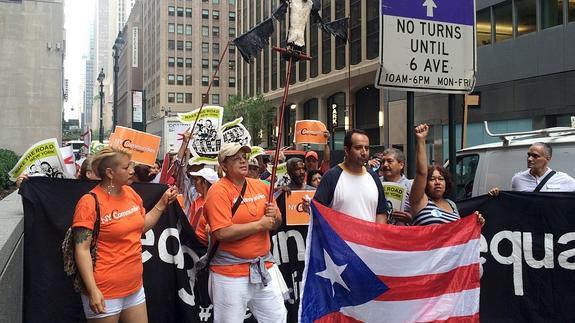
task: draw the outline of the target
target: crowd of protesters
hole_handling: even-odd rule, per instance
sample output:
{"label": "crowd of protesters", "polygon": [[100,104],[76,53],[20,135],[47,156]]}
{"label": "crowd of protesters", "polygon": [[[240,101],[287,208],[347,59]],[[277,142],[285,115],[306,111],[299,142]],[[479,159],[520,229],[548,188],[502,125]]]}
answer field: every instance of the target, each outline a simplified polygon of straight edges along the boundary
{"label": "crowd of protesters", "polygon": [[[461,217],[454,202],[450,199],[452,183],[450,173],[440,165],[428,165],[425,143],[430,128],[425,123],[414,128],[416,140],[416,168],[414,180],[408,179],[404,173],[406,161],[402,150],[390,148],[371,156],[368,133],[357,129],[348,131],[344,139],[344,159],[330,168],[329,144],[324,150],[322,162],[315,151],[307,151],[303,157],[287,158],[282,152],[276,157],[286,164],[288,181],[270,191],[271,167],[275,156],[251,156],[251,147],[238,144],[224,144],[219,152],[216,165],[190,165],[188,145],[191,134],[186,131],[179,151],[170,164],[165,183],[172,183],[153,208],[145,211],[142,200],[130,186],[133,182],[160,182],[162,163],[158,161],[152,165],[134,165],[128,152],[108,147],[84,159],[78,167],[77,178],[81,180],[94,180],[99,182],[90,193],[83,196],[77,204],[72,225],[75,244],[75,259],[86,288],[82,300],[85,316],[91,322],[107,317],[113,322],[146,322],[145,292],[142,283],[141,234],[155,225],[168,204],[177,200],[199,241],[215,251],[208,264],[210,272],[209,282],[215,322],[241,322],[247,307],[260,322],[286,322],[285,283],[271,253],[271,236],[285,220],[286,198],[294,191],[309,191],[315,201],[342,213],[367,221],[388,225],[439,225],[457,220]],[[563,186],[565,190],[573,190],[575,180],[566,174],[549,170],[547,166],[551,156],[551,146],[537,142],[528,150],[528,170],[517,174],[512,180],[514,190],[533,190],[544,177],[556,175],[550,183]],[[384,187],[391,184],[398,185],[405,190],[405,202],[400,210],[386,200]],[[92,267],[90,244],[97,229],[99,266]],[[126,215],[114,220],[102,220],[96,229],[96,213],[109,214],[113,209]],[[310,197],[301,200],[305,212],[310,212]],[[499,188],[493,188],[489,195],[498,196]],[[485,219],[479,214],[477,222],[483,226]],[[24,174],[18,180],[18,185],[27,178]]]}

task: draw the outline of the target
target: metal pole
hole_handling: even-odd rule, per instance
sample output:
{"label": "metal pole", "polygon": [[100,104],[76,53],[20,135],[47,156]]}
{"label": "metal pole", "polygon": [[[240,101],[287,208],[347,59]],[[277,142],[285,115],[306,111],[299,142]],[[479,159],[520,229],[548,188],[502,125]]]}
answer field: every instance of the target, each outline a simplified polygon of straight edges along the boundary
{"label": "metal pole", "polygon": [[103,84],[103,80],[100,80],[100,107],[99,126],[99,139],[100,143],[103,143],[104,139],[104,135],[103,116],[103,103],[104,99]]}
{"label": "metal pole", "polygon": [[142,123],[143,121],[142,130],[144,132],[146,132],[147,121],[146,116],[146,94],[145,96],[146,91],[144,90],[142,90]]}
{"label": "metal pole", "polygon": [[114,78],[114,82],[113,105],[113,116],[112,131],[115,131],[115,128],[117,124],[117,112],[118,90],[118,74],[119,70],[118,61],[119,56],[118,53],[118,49],[116,48],[113,53],[114,65],[113,69],[114,73],[113,78]]}
{"label": "metal pole", "polygon": [[456,185],[455,187],[456,179],[456,143],[456,137],[455,114],[455,94],[448,94],[448,112],[449,124],[448,128],[449,154],[449,169],[452,176],[453,181],[452,192],[455,193]]}
{"label": "metal pole", "polygon": [[416,161],[415,150],[415,141],[414,126],[415,122],[414,111],[414,91],[407,91],[407,125],[406,129],[407,143],[407,177],[411,179],[415,177],[415,165]]}

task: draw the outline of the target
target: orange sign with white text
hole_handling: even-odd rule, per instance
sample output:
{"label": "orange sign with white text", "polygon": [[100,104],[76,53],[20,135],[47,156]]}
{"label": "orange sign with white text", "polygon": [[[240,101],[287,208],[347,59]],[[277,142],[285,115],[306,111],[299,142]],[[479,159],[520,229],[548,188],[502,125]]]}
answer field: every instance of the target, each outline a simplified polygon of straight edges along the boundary
{"label": "orange sign with white text", "polygon": [[153,165],[157,157],[159,149],[161,138],[158,136],[147,133],[129,128],[118,126],[116,126],[114,134],[110,138],[109,146],[122,149],[129,151],[132,156],[132,161],[137,163],[149,165],[149,166]]}
{"label": "orange sign with white text", "polygon": [[327,142],[326,132],[327,132],[326,126],[322,122],[315,120],[301,120],[295,122],[295,132],[294,143],[299,144],[307,143],[314,144],[326,144]]}
{"label": "orange sign with white text", "polygon": [[286,225],[308,225],[310,220],[310,216],[308,210],[304,204],[304,198],[308,200],[312,199],[316,191],[310,190],[311,191],[303,190],[300,191],[293,191],[287,196],[285,200],[286,206]]}

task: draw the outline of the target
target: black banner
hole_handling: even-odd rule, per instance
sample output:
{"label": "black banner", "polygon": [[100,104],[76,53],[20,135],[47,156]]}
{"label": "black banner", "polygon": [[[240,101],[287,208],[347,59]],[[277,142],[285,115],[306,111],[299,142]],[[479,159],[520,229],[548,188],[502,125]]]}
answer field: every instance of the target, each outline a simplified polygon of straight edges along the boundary
{"label": "black banner", "polygon": [[[575,295],[572,291],[575,281],[575,193],[519,193],[503,192],[496,199],[484,196],[457,203],[461,214],[468,214],[478,209],[487,220],[482,232],[481,251],[482,270],[480,316],[484,322],[575,322]],[[55,179],[37,177],[28,179],[20,189],[23,200],[25,219],[24,252],[24,322],[83,322],[84,318],[79,295],[73,291],[71,280],[64,275],[60,246],[66,230],[71,223],[75,205],[81,196],[89,191],[98,182],[83,182],[75,180]],[[173,203],[154,228],[142,237],[145,285],[149,322],[212,322],[212,307],[200,308],[194,301],[190,279],[194,263],[206,250],[197,240],[178,204]],[[296,322],[304,263],[307,226],[285,226],[285,222],[273,236],[273,252],[289,288],[291,300],[285,303],[288,309],[288,322]],[[146,209],[152,208],[167,187],[159,184],[134,184],[134,189],[142,196]],[[250,312],[246,312],[246,322],[255,322]],[[278,205],[283,206],[282,199],[278,198]]]}
{"label": "black banner", "polygon": [[463,201],[457,204],[461,214],[468,214],[478,209],[486,219],[486,224],[482,230],[481,253],[482,270],[480,310],[481,320],[487,322],[575,322],[575,294],[573,290],[575,283],[575,193],[534,193],[502,192],[496,199],[484,196]]}

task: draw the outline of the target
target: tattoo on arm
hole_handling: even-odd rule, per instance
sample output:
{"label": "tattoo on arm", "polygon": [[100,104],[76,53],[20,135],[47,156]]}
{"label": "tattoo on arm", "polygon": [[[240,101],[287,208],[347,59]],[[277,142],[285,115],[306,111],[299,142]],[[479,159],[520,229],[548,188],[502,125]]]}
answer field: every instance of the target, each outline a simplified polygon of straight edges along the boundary
{"label": "tattoo on arm", "polygon": [[73,233],[74,241],[76,244],[80,244],[87,240],[89,236],[91,239],[92,234],[92,230],[86,228],[80,227],[73,229]]}

